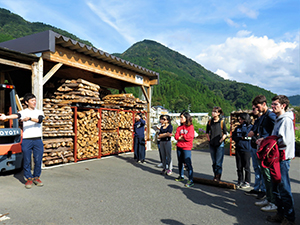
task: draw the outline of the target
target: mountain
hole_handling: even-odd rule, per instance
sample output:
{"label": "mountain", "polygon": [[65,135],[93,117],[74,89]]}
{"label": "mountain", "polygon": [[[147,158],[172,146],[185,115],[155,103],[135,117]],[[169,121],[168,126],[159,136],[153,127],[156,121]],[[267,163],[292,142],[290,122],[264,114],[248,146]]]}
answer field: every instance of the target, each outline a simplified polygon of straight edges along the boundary
{"label": "mountain", "polygon": [[[259,94],[265,95],[269,101],[275,94],[258,87],[248,84],[226,80],[210,71],[206,70],[203,66],[179,53],[168,48],[152,40],[144,40],[133,45],[122,54],[116,53],[114,55],[160,73],[159,85],[153,86],[152,105],[161,105],[174,112],[179,112],[185,109],[189,109],[193,112],[210,112],[214,106],[221,106],[227,115],[232,111],[238,109],[251,109],[251,102],[254,97]],[[44,31],[50,29],[60,34],[90,46],[94,46],[88,41],[83,40],[68,32],[52,26],[38,22],[28,22],[18,15],[12,13],[8,10],[0,8],[0,42],[9,40]],[[137,98],[140,94],[140,88],[129,88],[125,91],[132,92]]]}
{"label": "mountain", "polygon": [[294,106],[300,106],[300,95],[296,95],[288,97],[290,101],[290,104]]}
{"label": "mountain", "polygon": [[83,40],[68,32],[50,25],[45,24],[38,22],[34,22],[32,23],[25,20],[23,18],[16,14],[12,13],[8,10],[1,8],[0,9],[0,42],[2,42],[29,35],[36,33],[42,32],[48,30],[53,30],[53,31],[70,38],[77,41],[94,47],[89,41]]}
{"label": "mountain", "polygon": [[210,71],[205,69],[203,66],[179,53],[168,48],[157,42],[150,40],[146,40],[136,43],[123,53],[114,55],[160,73],[160,84],[154,87],[152,101],[153,105],[163,105],[172,111],[180,111],[189,107],[192,112],[210,112],[213,106],[221,106],[227,113],[237,109],[252,109],[251,103],[254,97],[260,94],[265,95],[269,103],[275,94],[271,92],[256,86],[244,83],[240,83],[235,81],[226,80]]}

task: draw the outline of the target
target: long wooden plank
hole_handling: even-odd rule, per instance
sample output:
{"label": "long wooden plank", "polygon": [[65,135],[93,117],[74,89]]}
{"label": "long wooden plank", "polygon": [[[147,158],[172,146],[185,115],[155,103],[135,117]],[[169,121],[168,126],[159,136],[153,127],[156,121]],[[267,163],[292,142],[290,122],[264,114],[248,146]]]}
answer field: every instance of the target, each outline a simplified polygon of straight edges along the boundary
{"label": "long wooden plank", "polygon": [[17,62],[5,59],[0,59],[0,64],[8,65],[11,66],[25,69],[29,70],[33,70],[32,69],[31,65],[29,65],[22,63]]}
{"label": "long wooden plank", "polygon": [[232,189],[236,189],[236,185],[232,183],[220,181],[215,181],[203,178],[199,178],[195,177],[194,176],[193,181],[196,183],[208,185],[224,188]]}

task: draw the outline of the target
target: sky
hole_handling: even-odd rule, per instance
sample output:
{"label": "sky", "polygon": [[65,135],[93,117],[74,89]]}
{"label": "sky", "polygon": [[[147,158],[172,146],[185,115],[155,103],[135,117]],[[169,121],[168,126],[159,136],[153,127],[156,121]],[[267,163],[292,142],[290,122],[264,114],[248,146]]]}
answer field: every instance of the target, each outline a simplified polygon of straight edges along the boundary
{"label": "sky", "polygon": [[94,46],[108,53],[122,53],[134,44],[146,39],[155,41],[173,50],[178,52],[195,61],[211,71],[226,79],[252,84],[263,88],[277,94],[283,94],[289,96],[300,94],[300,53],[299,49],[300,31],[300,0],[204,0],[198,1],[192,0],[82,0],[0,0],[0,7],[19,15],[29,22],[41,22],[67,31],[82,39],[90,41]]}

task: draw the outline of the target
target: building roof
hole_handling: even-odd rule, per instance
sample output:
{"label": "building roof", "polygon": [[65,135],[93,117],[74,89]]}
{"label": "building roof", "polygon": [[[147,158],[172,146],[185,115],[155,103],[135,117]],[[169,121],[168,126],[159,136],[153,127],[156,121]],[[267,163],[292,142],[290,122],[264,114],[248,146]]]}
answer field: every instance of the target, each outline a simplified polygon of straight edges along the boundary
{"label": "building roof", "polygon": [[89,56],[95,58],[114,64],[119,66],[139,73],[143,75],[148,76],[150,80],[159,78],[159,73],[150,70],[115,56],[98,49],[79,42],[72,39],[64,36],[52,31],[53,30],[50,30],[30,35],[16,39],[0,43],[0,47],[7,48],[16,51],[28,54],[31,53],[35,54],[50,51],[55,53],[55,46],[59,45]]}

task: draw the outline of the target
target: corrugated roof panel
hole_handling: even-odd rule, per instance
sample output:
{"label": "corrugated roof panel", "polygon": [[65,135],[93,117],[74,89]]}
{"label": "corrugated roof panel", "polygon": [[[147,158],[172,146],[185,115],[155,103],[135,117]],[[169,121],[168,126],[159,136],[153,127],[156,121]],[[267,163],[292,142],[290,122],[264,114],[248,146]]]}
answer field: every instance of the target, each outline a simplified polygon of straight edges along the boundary
{"label": "corrugated roof panel", "polygon": [[4,42],[0,43],[0,47],[5,47],[17,51],[27,53],[40,53],[50,51],[55,53],[55,46],[60,45],[65,48],[68,48],[74,51],[76,51],[94,58],[100,59],[111,63],[131,70],[137,72],[141,72],[141,73],[154,79],[159,79],[159,73],[147,69],[125,60],[118,57],[112,55],[99,49],[89,46],[49,30],[43,32]]}

